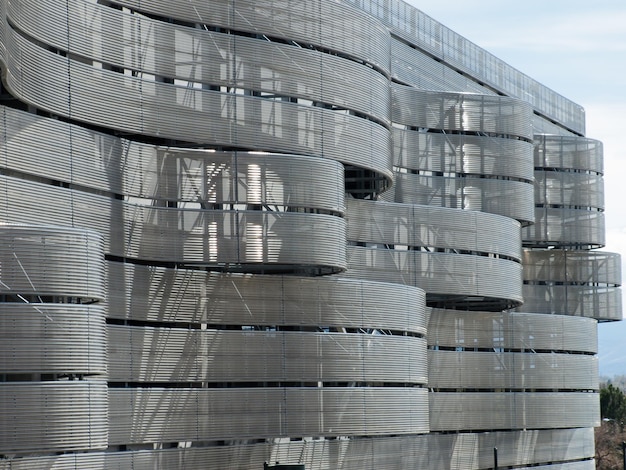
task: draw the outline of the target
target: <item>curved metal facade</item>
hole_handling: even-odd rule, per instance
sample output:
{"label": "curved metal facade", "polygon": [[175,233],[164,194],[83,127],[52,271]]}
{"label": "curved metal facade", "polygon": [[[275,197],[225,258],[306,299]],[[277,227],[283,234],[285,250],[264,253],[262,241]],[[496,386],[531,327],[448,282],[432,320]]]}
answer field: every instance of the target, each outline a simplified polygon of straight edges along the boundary
{"label": "curved metal facade", "polygon": [[107,350],[105,308],[98,304],[105,296],[104,254],[101,236],[91,232],[65,227],[43,227],[12,225],[0,225],[0,378],[0,448],[4,454],[98,450],[107,448],[109,431],[107,385]]}
{"label": "curved metal facade", "polygon": [[597,322],[621,319],[619,255],[590,250],[604,246],[602,144],[585,137],[582,108],[530,79],[399,0],[199,1],[74,0],[0,0],[0,63],[3,74],[0,143],[0,291],[0,469],[215,468],[255,469],[270,461],[321,469],[477,469],[490,467],[495,446],[502,466],[577,470],[594,468],[593,427],[598,424]]}

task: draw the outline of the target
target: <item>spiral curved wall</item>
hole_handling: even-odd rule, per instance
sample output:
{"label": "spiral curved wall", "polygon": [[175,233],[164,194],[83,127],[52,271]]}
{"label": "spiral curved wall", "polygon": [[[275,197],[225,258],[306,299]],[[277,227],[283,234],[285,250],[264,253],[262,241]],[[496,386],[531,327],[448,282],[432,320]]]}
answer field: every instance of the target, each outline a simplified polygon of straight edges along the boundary
{"label": "spiral curved wall", "polygon": [[591,250],[604,246],[601,143],[585,137],[583,108],[515,70],[400,0],[358,0],[293,2],[232,0],[182,2],[121,0],[0,0],[0,59],[3,81],[0,117],[0,305],[5,312],[0,318],[0,469],[217,468],[255,469],[270,461],[322,469],[490,469],[495,446],[502,466],[576,470],[594,468],[593,427],[598,424],[597,322],[621,319],[619,255]]}

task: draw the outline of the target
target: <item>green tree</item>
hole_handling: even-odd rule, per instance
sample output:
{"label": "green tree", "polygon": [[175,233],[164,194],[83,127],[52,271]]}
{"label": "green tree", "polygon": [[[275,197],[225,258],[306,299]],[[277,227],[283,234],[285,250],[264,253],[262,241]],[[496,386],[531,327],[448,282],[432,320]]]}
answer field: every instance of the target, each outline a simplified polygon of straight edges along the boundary
{"label": "green tree", "polygon": [[595,429],[596,466],[597,470],[622,470],[623,466],[622,442],[626,441],[626,433],[624,429],[626,424],[626,396],[619,387],[609,384],[600,388],[600,408],[602,420],[601,426]]}
{"label": "green tree", "polygon": [[601,416],[603,420],[612,420],[617,423],[622,429],[626,423],[626,397],[622,391],[618,387],[614,387],[611,383],[607,386],[600,389],[600,406]]}

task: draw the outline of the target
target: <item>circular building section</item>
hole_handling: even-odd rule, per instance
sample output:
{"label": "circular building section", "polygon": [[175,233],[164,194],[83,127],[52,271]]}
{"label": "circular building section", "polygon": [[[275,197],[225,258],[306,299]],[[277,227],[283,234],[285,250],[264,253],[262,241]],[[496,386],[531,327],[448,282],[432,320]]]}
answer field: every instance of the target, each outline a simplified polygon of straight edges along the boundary
{"label": "circular building section", "polygon": [[0,402],[0,453],[4,455],[30,454],[40,452],[65,452],[104,449],[108,444],[108,409],[106,375],[107,371],[105,308],[98,303],[104,299],[105,287],[103,242],[101,237],[92,232],[68,227],[0,225]]}

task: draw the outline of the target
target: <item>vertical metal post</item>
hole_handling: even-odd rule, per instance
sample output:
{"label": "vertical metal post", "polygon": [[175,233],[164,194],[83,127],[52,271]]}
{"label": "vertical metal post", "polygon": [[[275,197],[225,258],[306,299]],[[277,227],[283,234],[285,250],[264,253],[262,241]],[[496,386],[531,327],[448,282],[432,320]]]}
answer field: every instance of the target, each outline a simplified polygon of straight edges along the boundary
{"label": "vertical metal post", "polygon": [[493,448],[494,464],[494,470],[498,470],[498,452],[497,447],[495,447]]}

